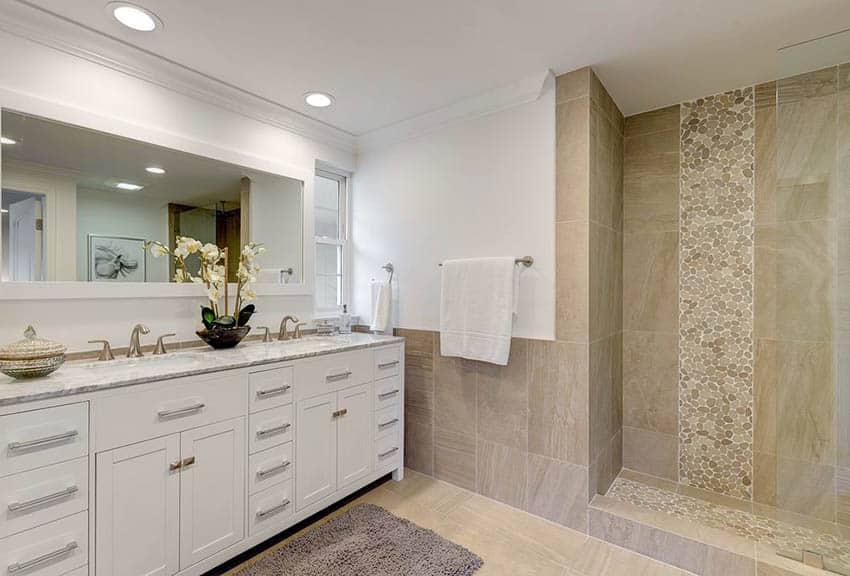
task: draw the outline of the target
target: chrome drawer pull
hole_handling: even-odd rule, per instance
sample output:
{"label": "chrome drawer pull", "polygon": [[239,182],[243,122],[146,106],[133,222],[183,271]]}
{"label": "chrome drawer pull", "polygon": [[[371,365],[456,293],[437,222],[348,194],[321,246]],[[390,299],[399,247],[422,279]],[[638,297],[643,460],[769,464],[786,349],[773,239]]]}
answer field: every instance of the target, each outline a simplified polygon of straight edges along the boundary
{"label": "chrome drawer pull", "polygon": [[279,504],[270,508],[265,510],[261,510],[257,511],[256,516],[258,518],[263,518],[269,515],[279,512],[290,504],[290,499],[285,499]]}
{"label": "chrome drawer pull", "polygon": [[168,410],[163,410],[158,412],[158,417],[162,419],[165,418],[184,415],[201,410],[205,407],[205,403],[200,402],[199,403],[186,407]]}
{"label": "chrome drawer pull", "polygon": [[262,470],[258,470],[256,474],[258,477],[263,478],[279,472],[287,468],[290,464],[290,460],[284,460],[284,461],[270,468]]}
{"label": "chrome drawer pull", "polygon": [[378,458],[381,459],[391,455],[397,452],[399,449],[398,447],[394,447],[389,450],[378,454]]}
{"label": "chrome drawer pull", "polygon": [[55,560],[72,552],[78,548],[77,541],[71,541],[62,548],[45,554],[21,563],[15,563],[8,565],[7,570],[9,574],[13,574],[25,571],[50,561]]}
{"label": "chrome drawer pull", "polygon": [[280,394],[284,393],[292,387],[289,385],[285,385],[280,387],[270,389],[262,390],[258,390],[256,393],[257,397],[262,398],[273,395]]}
{"label": "chrome drawer pull", "polygon": [[397,389],[383,393],[378,394],[378,398],[381,399],[388,398],[393,396],[399,393],[399,392],[400,391]]}
{"label": "chrome drawer pull", "polygon": [[11,512],[18,512],[37,507],[55,500],[62,499],[74,494],[79,490],[78,486],[73,485],[58,492],[29,500],[24,502],[13,502],[8,504],[8,510]]}
{"label": "chrome drawer pull", "polygon": [[350,371],[340,373],[326,376],[326,382],[333,382],[346,379],[350,377],[353,373]]}
{"label": "chrome drawer pull", "polygon": [[39,447],[47,444],[51,444],[74,438],[80,433],[76,430],[71,430],[69,431],[33,440],[9,442],[8,449],[11,451],[22,450]]}
{"label": "chrome drawer pull", "polygon": [[379,430],[395,424],[399,422],[399,418],[395,418],[383,423],[379,423],[378,426]]}
{"label": "chrome drawer pull", "polygon": [[273,434],[285,432],[291,425],[290,423],[286,423],[270,428],[256,431],[256,437],[261,438]]}
{"label": "chrome drawer pull", "polygon": [[398,359],[394,361],[383,363],[379,363],[378,366],[379,369],[386,369],[397,366],[399,363]]}

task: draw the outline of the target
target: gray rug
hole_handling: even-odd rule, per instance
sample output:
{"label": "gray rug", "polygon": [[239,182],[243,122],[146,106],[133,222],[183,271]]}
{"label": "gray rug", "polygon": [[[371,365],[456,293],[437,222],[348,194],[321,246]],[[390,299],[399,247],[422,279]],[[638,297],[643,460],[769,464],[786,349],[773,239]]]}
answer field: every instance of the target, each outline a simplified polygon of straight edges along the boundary
{"label": "gray rug", "polygon": [[478,556],[430,531],[392,514],[381,507],[369,504],[360,504],[343,514],[320,525],[239,571],[237,576],[470,576],[483,564]]}

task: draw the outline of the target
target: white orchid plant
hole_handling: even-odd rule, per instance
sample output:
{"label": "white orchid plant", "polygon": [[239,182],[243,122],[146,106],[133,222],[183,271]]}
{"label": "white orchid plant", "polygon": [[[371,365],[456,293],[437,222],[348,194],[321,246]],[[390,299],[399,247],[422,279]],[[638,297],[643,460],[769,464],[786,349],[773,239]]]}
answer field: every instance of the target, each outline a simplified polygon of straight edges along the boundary
{"label": "white orchid plant", "polygon": [[[222,328],[232,328],[246,325],[255,310],[254,304],[248,304],[257,297],[251,286],[256,280],[261,268],[256,262],[256,257],[265,253],[265,247],[251,241],[243,247],[240,253],[237,274],[237,285],[234,315],[228,314],[227,287],[227,249],[222,249],[211,243],[204,244],[193,238],[182,236],[176,236],[176,247],[172,250],[160,241],[147,241],[144,246],[154,257],[171,256],[175,263],[174,281],[179,283],[188,282],[204,285],[209,303],[209,307],[202,307],[202,321],[207,329]],[[187,261],[194,256],[200,261],[197,275],[190,273]]]}

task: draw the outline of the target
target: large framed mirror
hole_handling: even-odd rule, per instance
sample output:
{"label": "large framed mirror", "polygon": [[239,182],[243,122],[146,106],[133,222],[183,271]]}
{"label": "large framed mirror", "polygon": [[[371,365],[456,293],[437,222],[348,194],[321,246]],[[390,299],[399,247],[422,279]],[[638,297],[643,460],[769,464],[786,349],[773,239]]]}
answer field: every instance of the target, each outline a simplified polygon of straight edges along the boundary
{"label": "large framed mirror", "polygon": [[127,295],[170,294],[164,287],[174,283],[174,264],[167,258],[155,258],[143,245],[154,240],[174,248],[176,236],[187,236],[228,249],[234,276],[241,246],[252,240],[266,247],[257,284],[272,293],[288,293],[283,287],[305,286],[305,182],[299,179],[249,168],[4,108],[0,117],[3,138],[0,207],[0,289],[31,287],[35,291],[50,283],[75,283],[77,291],[90,292],[85,286],[116,284],[127,288]]}

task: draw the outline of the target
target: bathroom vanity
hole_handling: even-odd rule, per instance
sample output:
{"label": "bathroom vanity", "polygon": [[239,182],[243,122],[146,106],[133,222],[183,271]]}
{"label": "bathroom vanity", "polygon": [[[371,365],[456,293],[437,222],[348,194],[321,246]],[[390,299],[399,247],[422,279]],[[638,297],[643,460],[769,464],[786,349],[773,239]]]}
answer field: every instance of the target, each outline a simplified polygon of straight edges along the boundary
{"label": "bathroom vanity", "polygon": [[199,575],[271,537],[385,475],[401,479],[403,472],[404,341],[400,338],[353,334],[285,342],[247,344],[229,351],[190,352],[109,362],[69,364],[49,377],[27,382],[0,381],[0,571],[5,576],[85,576]]}

